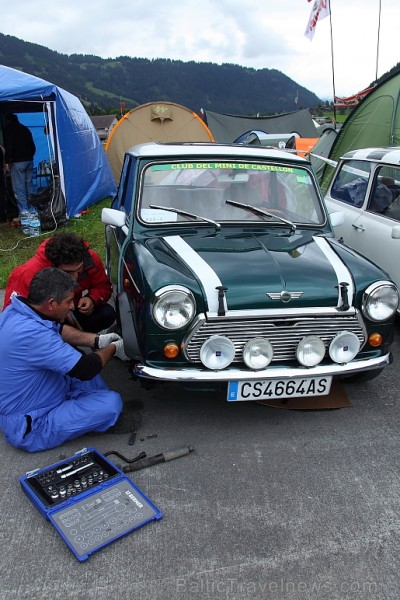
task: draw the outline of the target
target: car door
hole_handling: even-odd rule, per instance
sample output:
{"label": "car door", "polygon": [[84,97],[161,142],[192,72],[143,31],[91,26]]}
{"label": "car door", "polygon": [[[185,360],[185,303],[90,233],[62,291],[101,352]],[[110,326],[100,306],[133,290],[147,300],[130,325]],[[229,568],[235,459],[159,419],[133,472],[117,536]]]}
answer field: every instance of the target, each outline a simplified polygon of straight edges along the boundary
{"label": "car door", "polygon": [[345,244],[357,250],[357,247],[360,242],[359,230],[357,224],[358,220],[363,216],[367,204],[368,192],[370,185],[371,164],[366,161],[357,161],[349,160],[339,164],[325,198],[325,202],[329,213],[341,212],[344,217],[342,224],[334,226],[335,237],[342,238]]}
{"label": "car door", "polygon": [[400,287],[400,169],[383,166],[378,166],[373,172],[371,185],[366,200],[365,210],[362,210],[352,224],[352,233],[350,237],[351,241],[350,245],[382,268],[387,271],[398,287]]}
{"label": "car door", "polygon": [[[371,164],[371,172],[368,183],[365,187],[365,193],[360,207],[348,203],[345,194],[340,200],[342,187],[332,185],[329,193],[337,198],[328,197],[326,202],[330,213],[339,210],[344,213],[344,222],[335,228],[335,235],[343,239],[343,242],[368,258],[378,265],[388,273],[399,288],[400,286],[400,262],[399,258],[400,242],[400,168],[386,165]],[[353,161],[353,165],[347,165],[350,169],[354,169],[358,161]]]}
{"label": "car door", "polygon": [[345,237],[343,241],[371,260],[389,273],[399,287],[400,284],[400,239],[394,239],[392,236],[392,228],[397,225],[400,232],[400,227],[398,223],[382,215],[367,210],[362,212],[352,224],[352,238],[349,244]]}
{"label": "car door", "polygon": [[344,217],[343,222],[334,226],[334,232],[336,237],[343,240],[345,244],[355,249],[359,241],[358,230],[356,224],[358,220],[364,213],[362,209],[347,205],[340,201],[334,199],[326,198],[325,200],[329,214],[336,212],[341,212]]}

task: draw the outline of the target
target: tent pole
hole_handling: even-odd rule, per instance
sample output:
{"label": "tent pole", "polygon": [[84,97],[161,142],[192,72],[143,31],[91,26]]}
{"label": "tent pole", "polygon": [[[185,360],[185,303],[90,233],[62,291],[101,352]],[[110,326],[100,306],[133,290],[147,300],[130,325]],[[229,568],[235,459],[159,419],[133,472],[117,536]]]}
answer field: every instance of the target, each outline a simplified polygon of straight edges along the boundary
{"label": "tent pole", "polygon": [[336,94],[335,89],[334,63],[333,39],[332,19],[331,8],[331,4],[330,0],[328,0],[329,2],[329,7],[330,29],[331,51],[332,76],[333,94],[333,109],[335,128],[336,130],[336,115],[335,98]]}
{"label": "tent pole", "polygon": [[381,14],[381,0],[379,0],[379,12],[378,23],[377,42],[376,61],[376,69],[375,82],[377,81],[378,77],[378,68],[379,50],[380,34]]}

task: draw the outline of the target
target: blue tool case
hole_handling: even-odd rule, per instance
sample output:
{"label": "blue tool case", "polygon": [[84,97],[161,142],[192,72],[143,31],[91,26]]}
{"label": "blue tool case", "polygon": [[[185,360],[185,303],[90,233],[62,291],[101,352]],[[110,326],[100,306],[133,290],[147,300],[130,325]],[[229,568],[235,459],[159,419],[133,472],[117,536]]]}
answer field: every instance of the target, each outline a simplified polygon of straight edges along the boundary
{"label": "blue tool case", "polygon": [[24,492],[43,516],[50,521],[79,561],[87,560],[90,555],[123,536],[152,521],[162,518],[162,513],[126,475],[95,448],[84,448],[71,457],[43,469],[28,472],[25,476],[20,477],[20,482]]}

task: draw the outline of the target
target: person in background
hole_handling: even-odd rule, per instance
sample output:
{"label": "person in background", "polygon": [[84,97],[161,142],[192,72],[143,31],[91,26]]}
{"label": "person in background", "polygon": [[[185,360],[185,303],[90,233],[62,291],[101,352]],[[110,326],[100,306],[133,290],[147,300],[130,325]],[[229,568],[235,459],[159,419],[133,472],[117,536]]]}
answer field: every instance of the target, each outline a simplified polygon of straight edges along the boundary
{"label": "person in background", "polygon": [[35,210],[29,203],[29,198],[33,191],[33,185],[32,181],[33,171],[33,160],[36,149],[32,134],[28,127],[19,122],[17,115],[9,113],[5,115],[4,139],[6,167],[10,172],[13,190],[20,217],[22,212],[35,212]]}
{"label": "person in background", "polygon": [[7,206],[6,196],[5,173],[5,151],[4,146],[0,144],[0,223],[3,223],[7,222]]}
{"label": "person in background", "polygon": [[[95,334],[78,330],[63,323],[74,304],[74,294],[78,284],[74,277],[56,268],[47,268],[38,272],[31,281],[27,297],[13,297],[11,304],[0,316],[0,426],[9,444],[30,452],[47,450],[89,432],[104,432],[113,427],[121,413],[123,404],[120,395],[107,387],[100,375],[101,371],[114,356],[126,361],[122,339],[116,334],[111,333],[98,336],[98,350],[87,354],[77,350],[76,346],[95,347]],[[114,433],[123,433],[117,429]]]}
{"label": "person in background", "polygon": [[48,267],[56,267],[70,274],[78,283],[74,296],[75,309],[70,312],[67,319],[71,324],[88,332],[98,332],[111,326],[115,320],[115,310],[108,302],[112,293],[112,285],[106,274],[101,259],[97,253],[90,249],[89,244],[82,238],[73,233],[64,232],[58,233],[41,243],[33,257],[26,262],[14,268],[8,279],[5,292],[3,309],[10,305],[12,295],[19,295],[26,296],[33,276],[39,271]]}

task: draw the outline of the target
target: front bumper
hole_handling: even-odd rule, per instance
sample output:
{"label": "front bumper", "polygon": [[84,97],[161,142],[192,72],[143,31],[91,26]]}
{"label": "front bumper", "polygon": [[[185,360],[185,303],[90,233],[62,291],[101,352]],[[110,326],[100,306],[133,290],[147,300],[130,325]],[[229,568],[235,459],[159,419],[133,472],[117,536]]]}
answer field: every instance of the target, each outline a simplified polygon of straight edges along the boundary
{"label": "front bumper", "polygon": [[352,375],[361,372],[384,368],[392,362],[392,356],[389,351],[386,355],[375,358],[371,358],[364,360],[355,360],[345,364],[339,364],[319,365],[313,368],[295,367],[275,367],[270,365],[267,369],[256,371],[233,368],[228,368],[221,371],[210,371],[209,369],[181,368],[160,369],[140,364],[136,364],[134,368],[134,375],[141,379],[184,382],[217,382],[240,381],[271,380],[281,380],[293,378],[304,378],[330,376]]}

